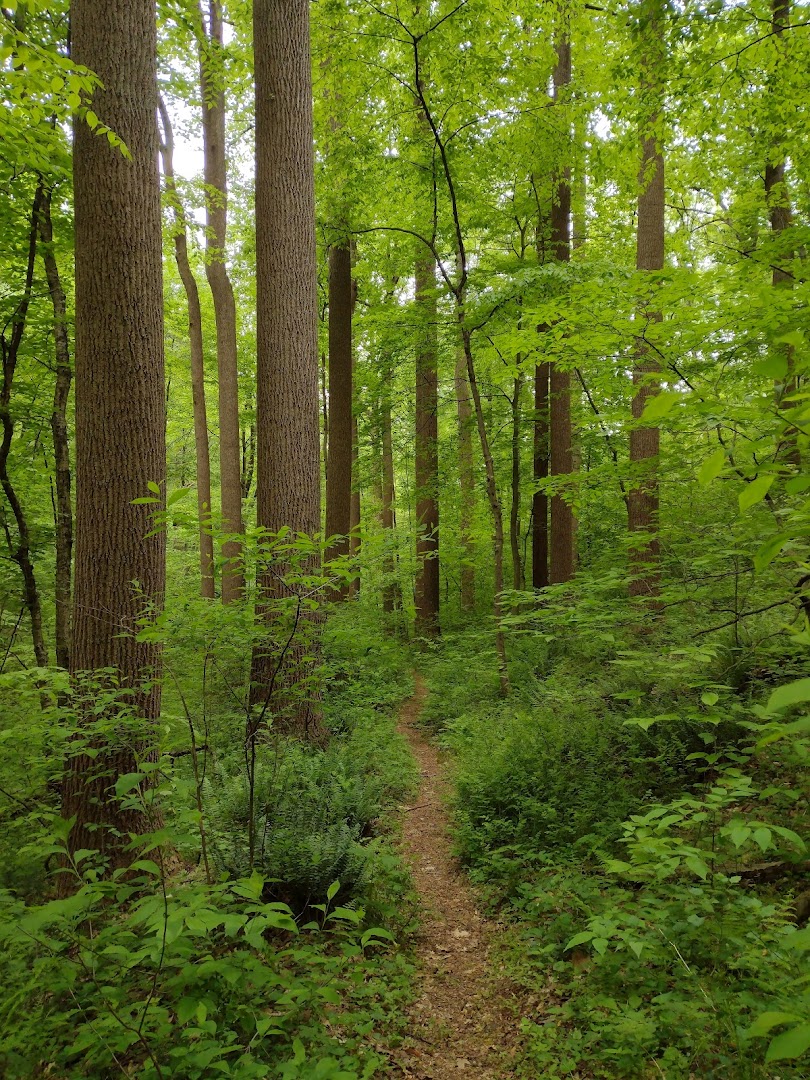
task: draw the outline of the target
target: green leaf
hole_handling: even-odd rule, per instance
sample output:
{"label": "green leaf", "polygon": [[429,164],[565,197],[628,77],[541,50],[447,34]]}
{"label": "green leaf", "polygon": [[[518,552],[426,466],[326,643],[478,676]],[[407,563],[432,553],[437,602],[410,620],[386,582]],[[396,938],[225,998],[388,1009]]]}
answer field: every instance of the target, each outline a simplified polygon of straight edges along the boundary
{"label": "green leaf", "polygon": [[694,873],[703,880],[706,880],[708,873],[708,867],[704,861],[695,855],[690,855],[685,858],[685,863],[689,868]]}
{"label": "green leaf", "polygon": [[766,496],[776,477],[774,473],[768,473],[766,474],[761,474],[751,481],[739,495],[739,506],[740,512],[744,512],[760,501]]}
{"label": "green leaf", "polygon": [[137,787],[145,778],[145,774],[141,772],[134,772],[125,774],[117,778],[115,785],[115,790],[116,796],[120,798]]}
{"label": "green leaf", "polygon": [[759,572],[765,569],[782,550],[790,538],[788,534],[784,533],[780,533],[769,538],[760,548],[754,556],[754,561],[755,569]]}
{"label": "green leaf", "polygon": [[161,494],[161,490],[159,485],[153,481],[148,481],[147,486],[148,490],[159,496]]}
{"label": "green leaf", "polygon": [[772,834],[770,829],[763,827],[755,829],[752,836],[754,840],[763,852],[768,850],[772,846]]}
{"label": "green leaf", "polygon": [[726,457],[725,449],[720,448],[702,463],[697,475],[698,483],[702,486],[706,486],[719,475],[725,465]]}
{"label": "green leaf", "polygon": [[701,702],[708,707],[714,706],[719,700],[719,695],[714,692],[706,692],[701,695]]}
{"label": "green leaf", "polygon": [[782,1060],[792,1060],[803,1056],[810,1047],[810,1024],[803,1023],[775,1037],[770,1043],[765,1057],[766,1063]]}
{"label": "green leaf", "polygon": [[361,938],[361,947],[364,948],[372,941],[378,939],[393,942],[396,940],[393,934],[384,928],[376,927],[366,929]]}
{"label": "green leaf", "polygon": [[341,886],[340,881],[335,881],[328,887],[327,892],[327,900],[330,901],[336,896],[339,891]]}
{"label": "green leaf", "polygon": [[767,1011],[759,1015],[754,1023],[749,1027],[746,1033],[747,1037],[758,1037],[769,1033],[773,1028],[784,1024],[791,1023],[801,1019],[801,1017],[792,1013],[777,1011]]}
{"label": "green leaf", "polygon": [[683,400],[684,394],[673,391],[661,391],[648,399],[640,419],[642,423],[658,420],[668,415],[677,403]]}
{"label": "green leaf", "polygon": [[567,951],[579,945],[587,943],[592,941],[594,937],[593,931],[582,931],[571,938],[564,947],[564,950]]}
{"label": "green leaf", "polygon": [[770,714],[804,702],[810,701],[810,678],[804,678],[778,687],[771,695],[768,701],[767,710]]}

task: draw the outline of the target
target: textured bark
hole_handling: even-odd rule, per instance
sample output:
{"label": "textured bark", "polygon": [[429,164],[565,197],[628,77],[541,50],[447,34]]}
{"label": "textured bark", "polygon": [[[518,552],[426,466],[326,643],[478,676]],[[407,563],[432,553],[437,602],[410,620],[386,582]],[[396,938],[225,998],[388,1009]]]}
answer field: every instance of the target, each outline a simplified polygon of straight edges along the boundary
{"label": "textured bark", "polygon": [[[165,421],[161,225],[158,162],[155,10],[153,0],[74,0],[72,11],[72,59],[98,73],[103,87],[95,92],[92,107],[102,122],[122,137],[131,155],[131,160],[79,121],[76,126],[74,152],[76,299],[75,374],[76,402],[76,540],[71,673],[112,671],[111,682],[128,691],[124,708],[150,722],[160,713],[160,649],[157,643],[135,639],[144,613],[161,609],[165,584],[165,537],[162,531],[150,537],[154,505],[135,505],[132,501],[146,494],[147,482],[161,483],[165,475]],[[133,857],[128,836],[152,825],[139,810],[124,809],[110,791],[118,775],[134,771],[154,745],[148,722],[135,732],[123,729],[114,745],[105,744],[97,759],[78,754],[67,761],[61,814],[76,821],[69,838],[70,848],[100,849],[112,866],[126,865]]]}
{"label": "textured bark", "polygon": [[10,337],[0,333],[0,351],[2,355],[2,384],[0,388],[0,425],[2,429],[0,440],[0,484],[13,514],[17,531],[16,547],[9,541],[11,559],[18,564],[23,578],[24,602],[29,616],[33,648],[37,665],[45,668],[48,664],[48,655],[43,628],[41,600],[31,553],[31,540],[28,522],[20,497],[9,473],[8,466],[14,432],[14,422],[11,411],[11,398],[19,351],[25,328],[33,287],[40,213],[45,196],[41,180],[37,186],[31,212],[25,280],[23,294],[11,322]]}
{"label": "textured bark", "polygon": [[187,234],[187,218],[177,192],[173,166],[173,134],[169,115],[163,99],[159,97],[159,107],[163,130],[163,141],[161,148],[166,189],[172,205],[175,222],[174,240],[175,260],[186,295],[188,316],[193,419],[195,440],[196,478],[200,552],[201,596],[210,599],[215,597],[214,559],[213,537],[211,533],[211,489],[210,462],[205,385],[203,336],[201,308],[198,285],[189,260]]}
{"label": "textured bark", "polygon": [[383,608],[387,614],[402,609],[402,600],[400,585],[396,571],[396,562],[393,549],[396,536],[395,495],[395,481],[393,449],[391,403],[387,388],[383,390],[382,415],[382,487],[381,522],[384,533],[384,546],[383,571],[384,575]]}
{"label": "textured bark", "polygon": [[[547,480],[549,473],[549,398],[550,366],[549,362],[542,362],[535,367],[534,407],[533,470],[535,484]],[[548,499],[544,489],[534,491],[532,506],[532,584],[535,589],[545,588],[549,583],[549,564]]]}
{"label": "textured bark", "polygon": [[56,369],[51,425],[54,453],[55,580],[55,648],[57,665],[65,669],[69,669],[71,636],[71,613],[70,609],[73,541],[73,515],[71,499],[71,476],[69,440],[67,422],[67,407],[72,381],[72,371],[68,332],[66,299],[53,246],[53,233],[51,211],[51,191],[44,193],[39,215],[39,233],[42,244],[42,255],[54,316],[54,346]]}
{"label": "textured bark", "polygon": [[[637,215],[637,247],[636,266],[639,271],[657,271],[663,269],[665,250],[665,187],[664,158],[654,130],[661,108],[661,91],[658,83],[663,63],[661,40],[661,0],[645,0],[646,18],[643,23],[645,38],[642,43],[641,84],[643,96],[641,124],[641,158]],[[660,548],[658,534],[659,491],[657,469],[660,444],[660,430],[656,427],[634,426],[630,434],[630,462],[635,476],[627,497],[628,525],[631,536],[630,568],[631,572],[630,595],[655,597],[659,590],[659,562]],[[634,391],[631,413],[635,422],[639,420],[650,397],[658,393],[658,362],[643,340],[639,338],[633,375]],[[661,312],[647,308],[639,313],[639,318],[649,324],[661,321]]]}
{"label": "textured bark", "polygon": [[[550,378],[550,473],[553,478],[570,476],[573,472],[571,401],[571,375],[556,364],[551,365]],[[569,502],[560,493],[554,493],[551,499],[550,557],[550,583],[565,583],[573,577],[575,560],[574,551],[575,528],[573,511]],[[551,210],[551,243],[553,258],[559,262],[569,262],[571,250],[571,165],[565,160],[556,181]],[[563,99],[571,81],[571,45],[567,35],[562,35],[557,44],[557,62],[553,76],[555,102]],[[570,139],[566,133],[563,152],[566,160],[570,152]]]}
{"label": "textured bark", "polygon": [[520,550],[521,453],[521,425],[522,421],[521,398],[523,383],[523,374],[519,374],[514,378],[511,408],[512,422],[511,454],[512,458],[510,524],[510,543],[513,571],[513,587],[517,592],[524,588],[523,567]]}
{"label": "textured bark", "polygon": [[[243,532],[242,513],[236,310],[233,289],[226,263],[227,225],[227,198],[226,115],[222,72],[218,69],[222,62],[223,25],[221,0],[209,0],[207,21],[200,3],[201,44],[200,61],[207,227],[206,236],[206,273],[213,299],[216,327],[220,445],[219,451],[222,527],[227,534],[237,535]],[[221,586],[223,603],[229,603],[241,597],[244,587],[241,559],[242,546],[237,538],[223,543],[222,554],[228,562],[223,566]]]}
{"label": "textured bark", "polygon": [[462,553],[462,562],[460,580],[460,597],[462,611],[469,612],[475,609],[475,548],[472,532],[472,518],[475,501],[475,482],[472,438],[473,416],[466,370],[466,358],[463,348],[459,348],[456,356],[455,379],[459,456],[460,512],[460,541]]}
{"label": "textured bark", "polygon": [[[254,0],[254,30],[256,102],[257,351],[257,511],[259,525],[273,534],[285,526],[297,534],[316,535],[320,527],[320,497],[317,296],[311,70],[308,0]],[[306,679],[318,657],[318,639],[298,643],[294,640],[283,656],[271,646],[274,633],[273,602],[295,591],[272,573],[260,573],[258,614],[267,622],[268,643],[253,651],[253,703],[266,703],[277,682],[286,689]],[[302,694],[278,695],[270,700],[275,730],[287,730],[316,741],[324,737],[318,704],[305,690]]]}
{"label": "textured bark", "polygon": [[417,634],[430,636],[438,633],[440,592],[438,480],[438,381],[436,332],[437,318],[435,264],[432,255],[418,251],[415,267],[416,306],[418,313],[418,336],[416,356],[415,471],[417,535],[416,547],[418,564],[416,580],[415,609]]}
{"label": "textured bark", "polygon": [[[339,536],[340,540],[327,550],[327,559],[335,559],[348,554],[350,546],[349,535],[352,530],[352,497],[353,425],[352,402],[352,318],[353,302],[351,249],[347,243],[331,247],[329,253],[329,389],[328,393],[330,425],[326,485],[326,537]],[[347,583],[332,594],[335,599],[345,599],[349,592]]]}

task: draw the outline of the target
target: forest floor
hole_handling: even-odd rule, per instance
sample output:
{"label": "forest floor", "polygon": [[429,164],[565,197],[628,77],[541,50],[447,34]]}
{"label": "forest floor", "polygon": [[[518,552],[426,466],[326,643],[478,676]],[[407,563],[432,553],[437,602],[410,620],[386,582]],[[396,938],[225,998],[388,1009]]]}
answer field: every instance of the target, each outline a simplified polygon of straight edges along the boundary
{"label": "forest floor", "polygon": [[427,693],[423,680],[417,675],[414,695],[401,708],[399,730],[407,738],[421,772],[420,788],[412,806],[403,808],[403,847],[423,914],[416,948],[420,983],[409,1011],[407,1043],[397,1054],[394,1076],[416,1080],[498,1080],[515,1075],[509,1068],[518,1039],[519,1021],[514,987],[504,975],[493,953],[498,924],[480,914],[472,887],[452,854],[446,803],[449,785],[439,751],[418,724]]}

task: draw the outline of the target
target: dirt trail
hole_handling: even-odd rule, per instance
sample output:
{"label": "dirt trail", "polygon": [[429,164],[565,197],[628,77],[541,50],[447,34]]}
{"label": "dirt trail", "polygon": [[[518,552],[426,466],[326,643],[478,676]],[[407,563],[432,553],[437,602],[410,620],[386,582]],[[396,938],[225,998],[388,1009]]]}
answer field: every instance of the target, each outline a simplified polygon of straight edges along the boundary
{"label": "dirt trail", "polygon": [[405,852],[424,913],[418,944],[421,987],[419,996],[410,1009],[409,1042],[397,1055],[397,1062],[391,1075],[416,1080],[494,1080],[512,1076],[509,1065],[519,1023],[510,1004],[510,985],[493,967],[490,948],[498,927],[479,913],[470,884],[452,858],[445,798],[447,786],[438,752],[417,725],[428,690],[417,675],[415,694],[401,710],[399,729],[406,737],[420,767],[422,780],[414,805],[403,809],[403,839]]}

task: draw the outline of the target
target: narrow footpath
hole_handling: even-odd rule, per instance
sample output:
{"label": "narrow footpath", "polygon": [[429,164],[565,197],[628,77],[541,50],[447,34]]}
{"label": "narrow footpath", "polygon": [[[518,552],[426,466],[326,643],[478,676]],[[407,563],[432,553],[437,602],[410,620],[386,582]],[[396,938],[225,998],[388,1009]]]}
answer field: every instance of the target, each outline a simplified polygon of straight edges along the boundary
{"label": "narrow footpath", "polygon": [[499,1080],[512,1076],[509,1066],[519,1024],[511,996],[512,987],[492,962],[492,944],[498,926],[477,911],[473,889],[453,858],[445,799],[448,787],[438,751],[417,725],[428,691],[417,674],[414,696],[401,708],[399,730],[407,739],[421,770],[421,785],[413,805],[403,809],[403,843],[422,908],[422,924],[418,941],[420,992],[411,1009],[407,1044],[397,1053],[393,1076],[417,1080]]}

